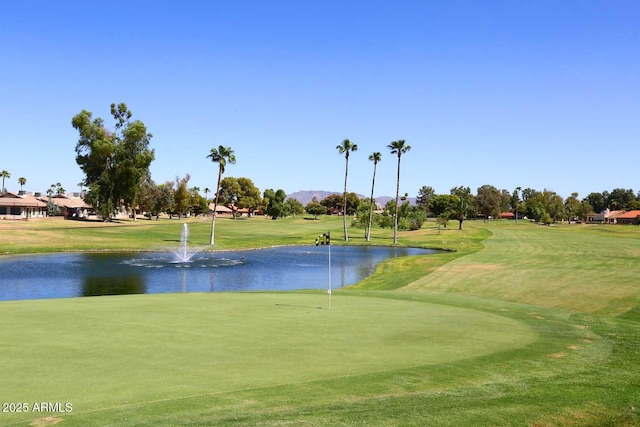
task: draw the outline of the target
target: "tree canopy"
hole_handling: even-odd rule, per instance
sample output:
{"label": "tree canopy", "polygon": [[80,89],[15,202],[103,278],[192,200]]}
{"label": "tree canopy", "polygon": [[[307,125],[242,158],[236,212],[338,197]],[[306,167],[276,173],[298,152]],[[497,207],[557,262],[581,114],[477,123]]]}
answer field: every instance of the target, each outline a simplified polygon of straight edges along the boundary
{"label": "tree canopy", "polygon": [[116,122],[113,130],[107,129],[102,118],[94,118],[91,112],[83,110],[72,118],[72,125],[79,133],[79,139],[76,145],[76,161],[85,175],[84,183],[89,189],[86,199],[93,204],[104,220],[108,220],[121,200],[129,208],[134,207],[143,177],[149,174],[149,167],[154,158],[154,150],[149,148],[151,136],[143,122],[138,120],[130,121],[133,114],[124,103],[111,104],[111,113]]}

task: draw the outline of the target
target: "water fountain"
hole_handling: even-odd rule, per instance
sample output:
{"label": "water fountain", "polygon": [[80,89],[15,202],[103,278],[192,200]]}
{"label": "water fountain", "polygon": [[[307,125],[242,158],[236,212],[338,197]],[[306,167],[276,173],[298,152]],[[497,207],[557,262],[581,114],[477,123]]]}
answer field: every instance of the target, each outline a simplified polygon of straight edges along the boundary
{"label": "water fountain", "polygon": [[195,254],[200,250],[197,248],[190,248],[188,244],[188,237],[189,235],[188,224],[184,223],[181,233],[179,249],[173,250],[175,257],[175,263],[189,263],[194,254]]}

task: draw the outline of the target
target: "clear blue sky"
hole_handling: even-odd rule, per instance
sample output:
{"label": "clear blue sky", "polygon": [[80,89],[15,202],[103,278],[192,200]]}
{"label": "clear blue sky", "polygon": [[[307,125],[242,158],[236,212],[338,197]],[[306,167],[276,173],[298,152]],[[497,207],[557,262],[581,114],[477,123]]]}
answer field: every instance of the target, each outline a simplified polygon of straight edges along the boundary
{"label": "clear blue sky", "polygon": [[344,161],[335,148],[346,137],[360,147],[350,158],[348,190],[369,195],[373,164],[366,159],[373,151],[381,151],[375,195],[395,195],[396,160],[385,147],[393,140],[404,139],[413,147],[402,159],[401,192],[414,196],[423,184],[445,194],[454,186],[470,186],[473,193],[484,183],[512,191],[516,187],[553,190],[565,198],[575,191],[580,195],[623,187],[640,190],[639,144],[640,132],[640,2],[636,1],[343,1],[239,1],[41,1],[3,2],[0,6],[0,170],[9,170],[8,191],[18,191],[18,177],[27,177],[26,191],[43,191],[58,181],[71,192],[84,177],[74,159],[78,135],[69,121],[84,108],[113,126],[108,107],[113,102],[125,102],[154,136],[151,142],[157,156],[151,167],[152,177],[158,183],[191,174],[190,186],[216,188],[216,167],[206,157],[212,147],[232,146],[238,162],[228,167],[225,176],[249,176],[260,189],[343,191]]}

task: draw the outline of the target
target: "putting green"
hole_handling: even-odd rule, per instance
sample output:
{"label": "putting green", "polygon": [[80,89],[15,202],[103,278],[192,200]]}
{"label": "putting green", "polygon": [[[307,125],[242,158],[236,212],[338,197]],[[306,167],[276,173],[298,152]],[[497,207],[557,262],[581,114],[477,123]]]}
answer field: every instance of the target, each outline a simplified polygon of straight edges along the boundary
{"label": "putting green", "polygon": [[[5,302],[0,303],[0,368],[2,372],[1,402],[71,402],[74,412],[83,412],[232,391],[437,364],[519,348],[535,341],[537,334],[525,324],[512,319],[484,312],[416,301],[334,294],[330,302],[327,294],[285,293],[214,293],[210,294],[171,294]],[[42,414],[3,414],[0,422],[40,418]]]}

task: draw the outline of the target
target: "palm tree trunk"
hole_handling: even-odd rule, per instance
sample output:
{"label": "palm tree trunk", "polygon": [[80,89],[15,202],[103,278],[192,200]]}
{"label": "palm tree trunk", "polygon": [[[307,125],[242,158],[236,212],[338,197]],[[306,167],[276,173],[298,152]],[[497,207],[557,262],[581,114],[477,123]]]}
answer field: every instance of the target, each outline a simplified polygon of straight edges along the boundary
{"label": "palm tree trunk", "polygon": [[395,203],[394,227],[393,242],[395,246],[397,243],[398,215],[399,209],[398,203],[399,199],[399,192],[400,170],[400,160],[401,156],[399,151],[398,156],[397,179],[397,185]]}
{"label": "palm tree trunk", "polygon": [[216,213],[218,202],[218,198],[221,181],[222,169],[220,166],[219,171],[216,193],[212,218],[211,230],[210,241],[210,245],[214,245],[214,235],[215,225]]}
{"label": "palm tree trunk", "polygon": [[370,241],[370,235],[372,222],[373,212],[373,208],[374,198],[373,200],[375,182],[376,168],[377,167],[376,163],[374,163],[374,167],[372,183],[372,187],[370,201],[370,206],[369,219],[368,223],[365,237],[367,242]]}
{"label": "palm tree trunk", "polygon": [[343,218],[344,236],[344,240],[348,242],[347,225],[346,219],[347,213],[347,186],[348,164],[348,154],[346,157],[345,179],[344,182],[343,205]]}

